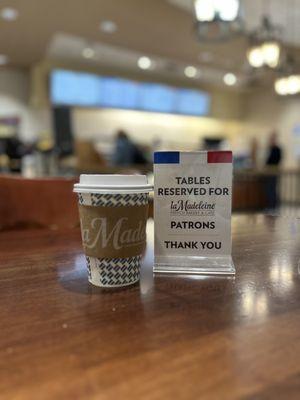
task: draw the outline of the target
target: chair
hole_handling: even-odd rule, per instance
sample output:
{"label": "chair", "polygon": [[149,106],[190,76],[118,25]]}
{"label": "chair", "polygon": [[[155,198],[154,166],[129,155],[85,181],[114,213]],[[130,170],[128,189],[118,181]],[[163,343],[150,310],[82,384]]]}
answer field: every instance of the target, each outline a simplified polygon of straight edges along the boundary
{"label": "chair", "polygon": [[58,229],[71,228],[79,226],[79,221],[76,195],[72,192],[75,179],[57,178],[29,179],[18,176],[0,175],[0,230],[7,229],[38,227],[45,228]]}

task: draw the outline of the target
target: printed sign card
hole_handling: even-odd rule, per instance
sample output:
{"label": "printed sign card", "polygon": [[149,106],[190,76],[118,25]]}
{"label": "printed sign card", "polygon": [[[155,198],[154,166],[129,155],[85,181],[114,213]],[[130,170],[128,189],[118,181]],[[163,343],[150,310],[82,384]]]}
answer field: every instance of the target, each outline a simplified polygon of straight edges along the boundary
{"label": "printed sign card", "polygon": [[154,271],[159,272],[216,274],[233,274],[235,271],[231,256],[231,209],[232,187],[232,152],[226,151],[177,152],[154,152],[154,208],[155,230],[155,262]]}

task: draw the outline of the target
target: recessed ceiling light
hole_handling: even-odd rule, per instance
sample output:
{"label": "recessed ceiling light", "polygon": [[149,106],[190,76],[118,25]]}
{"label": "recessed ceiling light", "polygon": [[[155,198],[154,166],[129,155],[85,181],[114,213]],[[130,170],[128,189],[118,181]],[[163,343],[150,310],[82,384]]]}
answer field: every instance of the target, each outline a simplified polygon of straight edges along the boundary
{"label": "recessed ceiling light", "polygon": [[237,80],[237,78],[235,74],[231,73],[226,73],[223,78],[224,83],[229,86],[232,86],[236,84]]}
{"label": "recessed ceiling light", "polygon": [[185,73],[186,77],[190,78],[194,78],[198,75],[198,71],[196,67],[192,66],[187,66],[184,70],[184,75]]}
{"label": "recessed ceiling light", "polygon": [[117,28],[117,24],[113,21],[109,20],[105,20],[101,21],[99,26],[101,31],[107,33],[111,34],[112,33],[116,32]]}
{"label": "recessed ceiling light", "polygon": [[89,59],[94,57],[95,55],[95,51],[94,49],[90,47],[87,47],[83,49],[82,54],[83,57]]}
{"label": "recessed ceiling light", "polygon": [[152,66],[152,62],[150,58],[146,56],[144,56],[139,58],[137,63],[138,63],[139,68],[144,69],[144,70],[148,69]]}
{"label": "recessed ceiling light", "polygon": [[15,21],[18,17],[19,13],[16,9],[8,7],[4,7],[0,12],[0,15],[2,19],[9,21]]}
{"label": "recessed ceiling light", "polygon": [[2,54],[0,54],[0,65],[4,65],[8,63],[8,57],[6,55]]}

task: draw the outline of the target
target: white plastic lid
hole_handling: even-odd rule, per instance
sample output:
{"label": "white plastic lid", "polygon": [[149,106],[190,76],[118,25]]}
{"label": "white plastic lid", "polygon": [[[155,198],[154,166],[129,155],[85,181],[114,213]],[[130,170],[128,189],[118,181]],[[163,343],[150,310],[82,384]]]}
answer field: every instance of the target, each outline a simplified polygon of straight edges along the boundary
{"label": "white plastic lid", "polygon": [[148,183],[146,175],[109,175],[103,174],[105,175],[82,174],[78,183],[74,185],[74,192],[87,193],[146,193],[153,190],[153,186]]}

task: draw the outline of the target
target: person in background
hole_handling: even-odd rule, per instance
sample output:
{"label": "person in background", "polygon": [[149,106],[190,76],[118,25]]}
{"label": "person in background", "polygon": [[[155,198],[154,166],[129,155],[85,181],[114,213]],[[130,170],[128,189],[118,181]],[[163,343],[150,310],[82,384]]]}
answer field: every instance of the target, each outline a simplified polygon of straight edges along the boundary
{"label": "person in background", "polygon": [[9,168],[11,172],[15,172],[20,173],[21,171],[21,162],[22,158],[25,153],[25,148],[23,143],[19,140],[17,136],[12,136],[14,137],[7,138],[6,141],[5,148],[5,152],[9,159]]}
{"label": "person in background", "polygon": [[270,136],[269,143],[268,156],[266,162],[266,166],[274,166],[278,167],[280,165],[282,158],[282,151],[280,147],[277,142],[277,132],[273,131]]}
{"label": "person in background", "polygon": [[266,166],[269,170],[266,179],[266,193],[267,199],[268,209],[275,209],[278,205],[277,187],[278,185],[278,168],[282,160],[282,152],[281,148],[278,144],[277,139],[277,134],[274,130],[270,136],[269,142],[268,153],[266,161]]}
{"label": "person in background", "polygon": [[119,130],[116,136],[115,146],[113,156],[113,164],[119,166],[128,166],[136,164],[146,164],[147,161],[143,153],[136,144],[132,142],[125,131]]}
{"label": "person in background", "polygon": [[251,167],[252,169],[256,169],[257,167],[257,159],[258,147],[258,143],[256,138],[253,138],[251,142],[250,153],[250,157]]}

